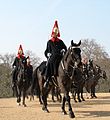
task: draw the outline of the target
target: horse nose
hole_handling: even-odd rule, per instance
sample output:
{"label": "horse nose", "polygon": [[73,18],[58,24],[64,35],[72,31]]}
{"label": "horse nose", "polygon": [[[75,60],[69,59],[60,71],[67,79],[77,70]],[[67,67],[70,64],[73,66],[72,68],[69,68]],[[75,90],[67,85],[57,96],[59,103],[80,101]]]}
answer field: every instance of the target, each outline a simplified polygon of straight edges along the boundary
{"label": "horse nose", "polygon": [[77,60],[77,65],[80,66],[82,66],[82,63],[80,59]]}

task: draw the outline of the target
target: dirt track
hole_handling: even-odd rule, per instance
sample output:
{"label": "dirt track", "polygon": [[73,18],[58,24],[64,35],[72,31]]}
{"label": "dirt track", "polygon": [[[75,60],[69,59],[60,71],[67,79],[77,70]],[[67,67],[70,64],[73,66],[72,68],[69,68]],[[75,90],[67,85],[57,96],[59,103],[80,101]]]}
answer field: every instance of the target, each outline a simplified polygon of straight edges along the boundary
{"label": "dirt track", "polygon": [[[67,115],[63,115],[61,112],[61,106],[59,102],[53,103],[50,97],[48,99],[48,108],[50,112],[51,113],[46,113],[42,111],[41,106],[39,103],[37,98],[35,96],[35,100],[33,101],[26,100],[27,107],[19,106],[16,105],[16,98],[14,98],[0,99],[0,120],[70,120],[69,116]],[[99,93],[97,94],[98,98],[96,99],[86,99],[86,101],[84,102],[78,103],[74,103],[73,99],[71,99],[73,110],[75,114],[76,117],[73,119],[76,120],[110,120],[110,93]],[[67,108],[66,106],[66,110],[68,110]]]}

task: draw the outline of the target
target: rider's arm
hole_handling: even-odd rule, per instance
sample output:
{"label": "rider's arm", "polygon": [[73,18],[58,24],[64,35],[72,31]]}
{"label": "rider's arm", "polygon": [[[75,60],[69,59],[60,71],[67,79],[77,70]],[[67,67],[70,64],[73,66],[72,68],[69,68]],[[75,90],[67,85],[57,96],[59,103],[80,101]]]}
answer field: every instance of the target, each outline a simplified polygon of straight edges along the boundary
{"label": "rider's arm", "polygon": [[17,57],[16,59],[15,57],[14,63],[13,61],[12,67],[16,66]]}
{"label": "rider's arm", "polygon": [[51,54],[51,49],[50,40],[49,42],[48,40],[46,49],[44,53],[47,59]]}

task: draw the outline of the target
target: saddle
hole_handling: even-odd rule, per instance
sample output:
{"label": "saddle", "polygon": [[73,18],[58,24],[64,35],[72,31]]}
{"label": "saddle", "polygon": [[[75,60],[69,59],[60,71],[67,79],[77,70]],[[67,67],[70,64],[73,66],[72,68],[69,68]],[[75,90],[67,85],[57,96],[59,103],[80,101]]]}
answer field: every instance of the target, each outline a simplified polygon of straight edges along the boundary
{"label": "saddle", "polygon": [[41,71],[41,75],[44,75],[45,73],[47,61],[44,61],[40,64],[39,69],[40,73]]}

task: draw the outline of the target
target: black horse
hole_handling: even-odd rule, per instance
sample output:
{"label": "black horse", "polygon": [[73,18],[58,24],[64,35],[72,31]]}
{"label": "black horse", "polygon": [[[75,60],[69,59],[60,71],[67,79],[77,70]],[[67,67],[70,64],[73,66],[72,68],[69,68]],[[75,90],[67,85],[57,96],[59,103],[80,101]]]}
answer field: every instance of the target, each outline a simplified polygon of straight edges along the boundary
{"label": "black horse", "polygon": [[94,67],[94,83],[91,87],[91,98],[97,98],[96,94],[95,94],[96,92],[95,87],[96,89],[96,85],[98,84],[100,78],[102,78],[106,80],[107,80],[106,72],[101,69],[100,66],[96,65]]}
{"label": "black horse", "polygon": [[27,67],[27,63],[26,59],[22,61],[20,58],[19,63],[18,69],[17,74],[18,72],[17,76],[17,80],[14,82],[16,82],[14,88],[15,94],[16,92],[17,102],[19,106],[21,101],[21,96],[23,96],[23,102],[22,103],[25,108],[26,106],[25,102],[25,98],[27,95],[27,91],[30,85],[30,79],[28,79],[29,77],[28,78]]}
{"label": "black horse", "polygon": [[[107,79],[106,72],[102,70],[101,69],[99,65],[93,64],[93,61],[90,61],[90,65],[89,63],[87,69],[88,73],[87,77],[85,81],[85,87],[88,93],[90,93],[91,98],[97,98],[97,96],[95,94],[95,88],[98,83],[99,79],[102,78],[106,80]],[[88,96],[87,98],[89,98]]]}
{"label": "black horse", "polygon": [[[60,89],[60,93],[61,92],[63,93],[62,106],[62,110],[63,114],[67,114],[66,110],[65,109],[65,104],[66,100],[68,102],[69,112],[70,117],[73,118],[75,117],[74,113],[71,106],[70,98],[69,94],[71,86],[71,85],[73,81],[71,78],[72,72],[71,66],[75,66],[76,63],[79,66],[81,63],[81,51],[79,47],[81,43],[81,41],[77,44],[72,42],[74,41],[72,39],[71,44],[66,53],[63,57],[59,65],[58,70],[58,76],[55,76],[50,79],[55,79],[54,80],[57,84]],[[48,94],[51,88],[52,84],[51,85],[50,83],[48,88],[43,87],[43,85],[45,81],[45,76],[43,76],[39,68],[37,68],[34,73],[34,79],[35,77],[34,81],[35,81],[33,86],[34,86],[36,82],[36,84],[38,88],[38,90],[42,96],[41,98],[41,102],[43,103],[42,111],[43,110],[47,112],[49,112],[48,108],[47,107],[47,100]],[[52,81],[53,81],[53,80],[50,80]]]}
{"label": "black horse", "polygon": [[[43,92],[42,94],[43,89],[42,91],[43,87],[43,85],[45,81],[45,71],[47,63],[47,61],[44,61],[34,70],[33,75],[33,85],[31,87],[31,94],[35,92],[33,91],[36,91],[36,93],[39,99],[40,104],[44,103],[43,102],[42,100]],[[52,95],[52,101],[55,102],[54,96],[55,97],[56,95],[57,101],[61,102],[62,98],[62,96],[61,96],[59,88],[56,82],[56,80],[55,82],[53,77],[52,80],[53,78],[53,82],[52,82],[50,87],[49,85],[49,88],[48,93],[49,91]]]}
{"label": "black horse", "polygon": [[84,74],[83,76],[82,65],[79,69],[78,67],[74,68],[73,73],[73,78],[72,76],[73,82],[71,87],[71,91],[74,101],[77,102],[76,98],[76,94],[77,96],[78,102],[86,101],[85,100],[83,96],[83,88],[85,83]]}

